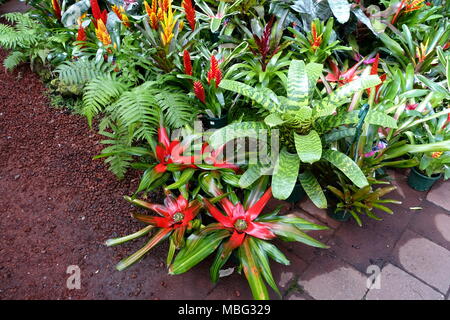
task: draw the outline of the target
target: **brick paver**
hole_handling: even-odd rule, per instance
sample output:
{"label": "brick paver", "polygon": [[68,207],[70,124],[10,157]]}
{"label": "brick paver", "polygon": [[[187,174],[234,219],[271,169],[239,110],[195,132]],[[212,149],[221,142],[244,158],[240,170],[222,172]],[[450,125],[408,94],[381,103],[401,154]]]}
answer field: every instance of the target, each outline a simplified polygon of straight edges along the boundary
{"label": "brick paver", "polygon": [[404,271],[389,263],[387,266],[383,268],[380,277],[380,285],[379,289],[370,289],[366,296],[366,300],[441,300],[445,297],[440,293],[429,286],[418,280]]}
{"label": "brick paver", "polygon": [[426,203],[422,205],[423,209],[415,213],[410,223],[409,228],[413,231],[429,239],[450,251],[450,214],[443,209],[430,203]]}
{"label": "brick paver", "polygon": [[438,245],[414,232],[407,230],[397,244],[393,255],[393,260],[395,264],[422,280],[426,283],[438,289],[441,293],[446,294],[449,289],[450,283],[450,251]]}
{"label": "brick paver", "polygon": [[[375,264],[381,266],[386,262],[394,247],[394,241],[390,238],[379,234],[367,228],[366,226],[360,227],[352,221],[349,221],[340,228],[332,239],[328,243],[330,250],[340,257],[354,266],[361,272],[366,272],[367,266]],[[384,222],[374,221],[369,223],[379,224]]]}
{"label": "brick paver", "polygon": [[301,276],[298,282],[299,286],[306,291],[309,295],[315,299],[344,300],[362,299],[367,289],[366,284],[367,276],[363,274],[345,262],[339,259],[326,256],[322,256],[314,260],[307,270]]}
{"label": "brick paver", "polygon": [[447,180],[449,181],[437,183],[428,194],[427,196],[427,200],[439,206],[440,206],[448,211],[450,211],[450,180]]}
{"label": "brick paver", "polygon": [[326,210],[317,208],[312,202],[311,200],[307,199],[298,203],[298,205],[301,209],[305,211],[315,218],[326,224],[328,226],[335,229],[339,227],[341,223],[329,217]]}

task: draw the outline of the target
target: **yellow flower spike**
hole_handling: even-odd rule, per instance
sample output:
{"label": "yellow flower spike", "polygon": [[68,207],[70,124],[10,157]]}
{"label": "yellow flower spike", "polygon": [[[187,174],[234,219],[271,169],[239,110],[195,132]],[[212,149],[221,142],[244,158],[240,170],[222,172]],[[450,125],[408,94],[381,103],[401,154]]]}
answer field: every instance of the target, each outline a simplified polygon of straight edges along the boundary
{"label": "yellow flower spike", "polygon": [[175,19],[174,18],[172,9],[171,2],[169,2],[167,12],[163,13],[163,18],[161,22],[162,31],[161,34],[161,38],[163,45],[163,46],[167,46],[170,42],[174,36],[173,31],[175,25],[177,20]]}
{"label": "yellow flower spike", "polygon": [[179,25],[179,28],[178,28],[180,32],[184,27],[184,21],[181,21]]}
{"label": "yellow flower spike", "polygon": [[160,7],[157,11],[157,14],[156,14],[159,21],[162,21],[164,18],[164,14],[161,8]]}

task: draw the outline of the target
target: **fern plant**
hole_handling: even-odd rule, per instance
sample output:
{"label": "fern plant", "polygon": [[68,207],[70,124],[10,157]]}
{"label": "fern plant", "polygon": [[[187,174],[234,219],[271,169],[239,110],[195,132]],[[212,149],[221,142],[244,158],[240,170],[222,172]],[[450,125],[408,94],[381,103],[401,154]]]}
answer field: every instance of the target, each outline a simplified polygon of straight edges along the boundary
{"label": "fern plant", "polygon": [[[224,89],[233,91],[251,99],[267,111],[267,115],[263,122],[245,122],[232,124],[213,133],[210,138],[210,146],[216,147],[232,139],[249,135],[249,130],[268,129],[279,129],[282,149],[275,159],[272,181],[273,193],[276,198],[285,199],[290,196],[298,178],[310,198],[319,207],[324,209],[327,205],[326,198],[318,181],[310,169],[313,164],[320,161],[327,161],[339,169],[357,186],[361,188],[368,184],[367,179],[359,167],[353,160],[343,153],[322,142],[322,136],[326,133],[337,127],[347,124],[358,123],[358,111],[349,112],[338,108],[348,101],[352,94],[377,85],[381,82],[378,76],[372,75],[364,76],[330,93],[326,96],[313,99],[317,80],[322,73],[323,65],[315,63],[306,64],[299,60],[293,60],[290,65],[288,73],[286,96],[278,96],[268,88],[254,88],[239,82],[228,80],[223,80],[220,85]],[[250,166],[240,179],[240,187],[248,187],[262,175],[267,174],[267,166],[259,163]],[[377,111],[371,110],[365,119],[368,123],[379,124],[386,126],[396,127],[396,121],[389,116]],[[304,168],[299,176],[300,163]]]}
{"label": "fern plant", "polygon": [[66,45],[67,41],[74,36],[74,32],[67,29],[55,27],[56,28],[50,28],[41,23],[40,19],[40,15],[29,13],[19,13],[15,12],[2,15],[7,21],[13,25],[0,24],[0,46],[11,51],[10,55],[4,60],[4,68],[11,70],[21,63],[27,61],[31,61],[31,68],[34,68],[36,61],[44,65],[48,63],[56,65],[70,56],[70,46]]}

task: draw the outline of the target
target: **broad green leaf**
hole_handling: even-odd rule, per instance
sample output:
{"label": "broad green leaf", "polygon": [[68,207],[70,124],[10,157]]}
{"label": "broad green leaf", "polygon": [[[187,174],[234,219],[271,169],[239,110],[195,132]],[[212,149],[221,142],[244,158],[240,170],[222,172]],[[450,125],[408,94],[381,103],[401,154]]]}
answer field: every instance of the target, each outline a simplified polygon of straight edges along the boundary
{"label": "broad green leaf", "polygon": [[267,139],[267,132],[268,126],[261,122],[241,122],[237,123],[233,123],[227,126],[215,131],[209,138],[209,143],[213,149],[217,149],[227,142],[237,138],[247,137],[256,138],[260,140],[264,140]]}
{"label": "broad green leaf", "polygon": [[272,187],[273,195],[275,198],[283,200],[288,198],[291,194],[297,180],[300,164],[300,160],[297,154],[293,154],[289,153],[286,149],[282,149],[276,162],[273,174],[272,181]]}
{"label": "broad green leaf", "polygon": [[327,160],[346,175],[357,187],[362,188],[368,185],[368,181],[364,174],[356,163],[350,158],[344,154],[338,151],[332,150],[324,150],[323,155],[323,159]]}
{"label": "broad green leaf", "polygon": [[297,152],[299,157],[302,162],[309,163],[311,164],[321,159],[322,151],[322,145],[320,137],[315,130],[311,130],[307,135],[300,135],[294,132],[294,139]]}
{"label": "broad green leaf", "polygon": [[260,271],[260,269],[256,262],[251,249],[249,241],[249,237],[247,237],[239,248],[239,254],[243,269],[245,275],[249,284],[254,300],[269,300],[269,295]]}
{"label": "broad green leaf", "polygon": [[332,115],[320,118],[315,121],[314,126],[316,130],[320,133],[325,133],[333,129],[345,124],[353,124],[358,123],[359,119],[359,110],[355,110],[350,112],[340,112],[336,115]]}
{"label": "broad green leaf", "polygon": [[165,188],[169,190],[179,188],[188,183],[194,174],[196,170],[193,168],[188,168],[184,170],[179,178],[179,179],[170,185]]}
{"label": "broad green leaf", "polygon": [[294,102],[296,106],[306,106],[308,103],[308,98],[309,88],[308,79],[304,62],[300,60],[292,60],[288,72],[287,97],[290,100]]}
{"label": "broad green leaf", "polygon": [[350,5],[347,0],[329,0],[328,3],[333,13],[333,14],[341,24],[345,23],[349,20],[350,16]]}
{"label": "broad green leaf", "polygon": [[319,208],[323,209],[327,208],[327,201],[322,189],[322,188],[313,174],[309,171],[305,171],[305,172],[299,175],[299,179],[303,188],[308,196],[315,205]]}

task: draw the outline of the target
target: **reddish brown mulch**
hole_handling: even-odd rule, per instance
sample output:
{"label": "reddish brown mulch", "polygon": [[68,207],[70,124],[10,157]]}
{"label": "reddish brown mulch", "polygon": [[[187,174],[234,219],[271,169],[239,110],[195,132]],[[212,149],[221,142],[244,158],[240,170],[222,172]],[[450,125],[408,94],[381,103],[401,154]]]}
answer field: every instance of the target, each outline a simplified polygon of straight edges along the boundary
{"label": "reddish brown mulch", "polygon": [[[130,174],[122,181],[118,181],[107,169],[102,160],[91,160],[104,147],[98,142],[103,138],[88,128],[84,118],[64,110],[52,108],[44,94],[46,89],[37,76],[31,72],[26,64],[11,73],[0,70],[0,278],[0,299],[109,299],[134,298],[149,299],[182,298],[204,298],[211,289],[205,269],[187,276],[168,276],[164,265],[166,246],[158,247],[140,263],[123,272],[115,271],[114,266],[119,260],[140,247],[146,239],[141,239],[119,247],[107,248],[102,243],[109,237],[127,234],[138,230],[142,225],[133,221],[129,216],[132,206],[123,199],[123,195],[131,194],[135,189],[139,179],[136,173]],[[78,265],[81,270],[81,290],[68,290],[66,286],[68,265]],[[0,62],[5,58],[6,52],[0,49]]]}

